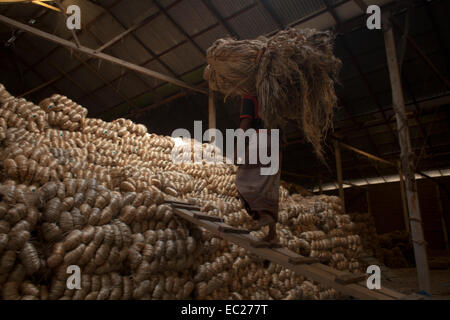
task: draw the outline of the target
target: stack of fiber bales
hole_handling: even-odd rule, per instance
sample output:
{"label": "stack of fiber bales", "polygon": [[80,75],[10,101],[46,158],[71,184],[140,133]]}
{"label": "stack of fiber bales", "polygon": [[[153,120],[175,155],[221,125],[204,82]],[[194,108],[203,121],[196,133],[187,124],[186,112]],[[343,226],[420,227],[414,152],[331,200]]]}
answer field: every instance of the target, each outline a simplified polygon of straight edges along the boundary
{"label": "stack of fiber bales", "polygon": [[362,243],[365,253],[370,256],[376,256],[376,253],[379,248],[379,244],[377,232],[374,220],[372,214],[368,213],[349,213],[352,220],[355,224],[355,231],[361,238]]}
{"label": "stack of fiber bales", "polygon": [[373,216],[369,213],[348,213],[355,224],[354,232],[358,234],[361,238],[365,255],[376,257],[380,262],[391,268],[405,268],[414,264],[413,250],[408,232],[399,230],[392,232],[379,235],[377,233]]}
{"label": "stack of fiber bales", "polygon": [[[205,213],[223,217],[230,225],[248,227],[251,221],[236,196],[234,180],[236,170],[233,165],[217,163],[172,163],[171,154],[175,143],[172,138],[147,133],[146,127],[124,119],[108,122],[87,117],[87,110],[64,96],[54,95],[37,106],[23,99],[15,99],[0,85],[0,152],[0,290],[2,299],[318,299],[338,298],[334,290],[325,288],[273,263],[266,265],[240,248],[193,226],[173,214],[171,207],[163,203],[166,196],[200,205]],[[328,264],[342,270],[356,271],[360,268],[357,259],[361,249],[360,238],[352,232],[354,226],[349,216],[343,214],[339,199],[335,197],[290,195],[285,188],[281,188],[280,219],[277,227],[283,245],[303,255],[326,258]],[[69,289],[66,285],[69,265],[77,265],[81,270],[81,289]]]}
{"label": "stack of fiber bales", "polygon": [[410,266],[414,265],[413,247],[410,241],[410,236],[408,232],[398,230],[393,232],[380,235],[379,240],[380,247],[377,252],[377,256],[379,260],[389,267],[394,268],[406,268]]}

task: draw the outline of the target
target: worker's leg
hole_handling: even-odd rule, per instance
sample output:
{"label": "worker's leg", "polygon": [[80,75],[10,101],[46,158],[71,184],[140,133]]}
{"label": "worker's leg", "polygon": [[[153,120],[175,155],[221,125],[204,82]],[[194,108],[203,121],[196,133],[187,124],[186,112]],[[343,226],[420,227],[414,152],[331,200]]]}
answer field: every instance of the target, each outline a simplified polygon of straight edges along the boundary
{"label": "worker's leg", "polygon": [[271,242],[271,243],[276,242],[278,241],[276,229],[276,222],[269,224],[269,231],[267,235],[264,239],[264,241]]}
{"label": "worker's leg", "polygon": [[273,212],[266,211],[262,211],[260,212],[259,213],[262,219],[264,219],[265,224],[263,225],[268,225],[269,229],[267,236],[262,240],[270,242],[275,242],[278,240],[277,237],[276,226],[277,218],[277,214]]}

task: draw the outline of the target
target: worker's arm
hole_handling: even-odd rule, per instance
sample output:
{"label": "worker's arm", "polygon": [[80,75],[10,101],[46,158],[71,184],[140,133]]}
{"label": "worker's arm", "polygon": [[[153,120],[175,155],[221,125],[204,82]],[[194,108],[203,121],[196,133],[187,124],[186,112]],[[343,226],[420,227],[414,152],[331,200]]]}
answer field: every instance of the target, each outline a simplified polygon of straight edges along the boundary
{"label": "worker's arm", "polygon": [[244,117],[240,119],[240,127],[244,132],[249,129],[251,128],[252,123],[253,119],[248,117]]}

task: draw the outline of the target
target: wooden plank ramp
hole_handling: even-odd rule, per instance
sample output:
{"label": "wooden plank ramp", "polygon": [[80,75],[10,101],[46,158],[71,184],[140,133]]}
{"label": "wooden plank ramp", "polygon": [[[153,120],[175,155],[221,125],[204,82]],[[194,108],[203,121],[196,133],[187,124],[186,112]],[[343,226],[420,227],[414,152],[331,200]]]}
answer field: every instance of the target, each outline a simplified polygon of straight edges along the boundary
{"label": "wooden plank ramp", "polygon": [[366,285],[366,274],[355,274],[334,269],[321,263],[319,259],[308,257],[304,257],[296,253],[285,248],[275,248],[263,245],[259,240],[249,234],[248,230],[236,228],[230,226],[224,223],[221,219],[209,218],[205,218],[206,214],[200,213],[200,208],[178,202],[165,201],[172,206],[174,213],[185,220],[203,228],[219,237],[231,242],[264,259],[279,264],[323,285],[330,287],[343,294],[357,299],[372,300],[386,300],[407,299],[406,295],[384,287],[378,290],[369,290]]}

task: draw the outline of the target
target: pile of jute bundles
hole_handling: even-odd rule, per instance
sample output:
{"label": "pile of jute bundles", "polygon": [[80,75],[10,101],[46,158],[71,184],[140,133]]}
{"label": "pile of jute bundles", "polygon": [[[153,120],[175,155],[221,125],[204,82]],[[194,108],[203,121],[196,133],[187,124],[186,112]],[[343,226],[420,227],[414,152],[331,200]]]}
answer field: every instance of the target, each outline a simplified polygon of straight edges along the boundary
{"label": "pile of jute bundles", "polygon": [[[99,120],[86,118],[87,111],[63,96],[55,95],[36,106],[24,100],[11,97],[1,86],[1,125],[3,134],[1,144],[2,168],[0,214],[0,285],[3,299],[151,299],[174,298],[183,299],[191,296],[193,288],[191,265],[196,256],[197,243],[184,224],[174,218],[170,207],[163,205],[164,196],[160,189],[173,192],[155,172],[171,168],[164,151],[170,150],[171,142],[168,138],[146,135],[146,128],[125,120],[108,123]],[[81,267],[81,290],[69,290],[66,284],[69,275],[67,271],[70,264]],[[34,120],[37,126],[29,125]],[[70,106],[74,113],[64,106]]]}
{"label": "pile of jute bundles", "polygon": [[[192,226],[175,216],[170,207],[164,204],[164,197],[169,196],[201,205],[206,213],[223,216],[228,223],[238,225],[240,221],[251,223],[235,195],[234,178],[235,166],[223,164],[174,164],[170,159],[174,139],[146,133],[146,128],[124,119],[109,122],[88,118],[84,109],[63,96],[55,95],[41,102],[39,106],[10,96],[2,86],[0,96],[2,100],[0,126],[4,135],[1,140],[0,231],[0,286],[3,299],[160,299],[208,298],[227,299],[255,298],[322,299],[337,297],[334,290],[324,288],[272,263],[267,265],[239,248]],[[310,236],[308,232],[323,229],[329,239],[334,229],[344,228],[346,222],[339,218],[330,219],[325,215],[312,218],[318,210],[315,203],[324,203],[324,210],[331,210],[329,215],[340,215],[331,204],[339,202],[332,198],[316,198],[306,199],[290,195],[282,188],[282,199],[291,210],[282,211],[278,226],[283,244],[307,255],[309,243],[309,256],[323,255],[325,250],[317,236]],[[81,268],[81,290],[70,289],[66,286],[68,266],[73,264]],[[58,104],[67,104],[78,110],[81,118],[69,112],[59,112],[65,108]],[[326,232],[321,223],[328,220],[337,222],[334,228]],[[285,218],[295,219],[306,229],[300,230]],[[52,111],[65,120],[47,121]],[[346,242],[345,250],[351,250],[350,242]],[[21,111],[25,103],[30,111]],[[327,199],[331,201],[327,208]]]}
{"label": "pile of jute bundles", "polygon": [[365,213],[354,212],[349,214],[352,220],[355,224],[355,231],[361,238],[362,243],[365,253],[370,256],[376,256],[377,251],[380,247],[376,228],[374,219],[372,214],[367,212]]}

